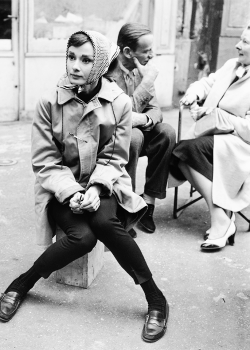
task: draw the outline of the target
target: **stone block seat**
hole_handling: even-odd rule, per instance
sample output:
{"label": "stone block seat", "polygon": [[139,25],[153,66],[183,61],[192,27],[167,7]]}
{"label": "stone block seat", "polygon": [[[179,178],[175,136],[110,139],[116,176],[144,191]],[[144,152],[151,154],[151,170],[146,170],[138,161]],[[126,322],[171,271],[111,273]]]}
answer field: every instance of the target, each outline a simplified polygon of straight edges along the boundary
{"label": "stone block seat", "polygon": [[[85,288],[88,288],[93,281],[96,277],[103,266],[104,262],[104,244],[101,242],[99,240],[94,248],[91,252],[76,260],[56,272],[56,282],[59,283]],[[60,239],[65,233],[57,226],[56,235],[56,240]]]}

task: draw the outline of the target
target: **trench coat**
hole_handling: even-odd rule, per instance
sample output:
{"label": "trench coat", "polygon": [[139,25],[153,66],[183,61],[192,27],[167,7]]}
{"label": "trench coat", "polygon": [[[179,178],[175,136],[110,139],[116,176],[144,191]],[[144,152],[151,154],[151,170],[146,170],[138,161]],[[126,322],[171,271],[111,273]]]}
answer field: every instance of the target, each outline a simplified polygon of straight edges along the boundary
{"label": "trench coat", "polygon": [[[238,59],[236,58],[227,61],[220,69],[206,77],[190,85],[186,93],[193,92],[197,94],[199,100],[205,100],[204,106],[215,108],[213,112],[228,120],[234,130],[233,134],[217,135],[214,136],[214,145],[213,156],[214,160],[213,167],[213,176],[212,197],[214,205],[236,212],[240,211],[250,204],[250,119],[246,118],[246,113],[250,108],[250,69],[243,77],[238,79],[235,83],[231,84],[236,76],[236,70],[239,66]],[[185,137],[186,139],[194,137],[194,125]]]}
{"label": "trench coat", "polygon": [[102,77],[101,88],[98,94],[87,104],[80,100],[76,95],[67,77],[65,75],[59,82],[57,88],[46,93],[44,97],[38,102],[32,128],[32,162],[33,170],[36,176],[35,187],[35,204],[37,243],[44,246],[50,245],[55,231],[55,224],[48,216],[48,205],[51,199],[55,196],[60,203],[68,205],[68,198],[78,191],[86,191],[91,185],[98,184],[103,186],[100,196],[111,196],[114,192],[120,207],[124,209],[124,226],[128,230],[142,217],[147,207],[143,199],[132,191],[131,180],[125,169],[128,160],[131,131],[131,102],[129,98],[115,83]]}

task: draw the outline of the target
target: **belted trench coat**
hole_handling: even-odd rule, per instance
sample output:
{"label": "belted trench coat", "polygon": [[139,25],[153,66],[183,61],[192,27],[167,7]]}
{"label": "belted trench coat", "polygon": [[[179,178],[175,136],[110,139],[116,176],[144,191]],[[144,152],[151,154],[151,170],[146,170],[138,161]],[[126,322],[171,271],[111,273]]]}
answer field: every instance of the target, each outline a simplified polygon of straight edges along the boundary
{"label": "belted trench coat", "polygon": [[48,218],[48,204],[54,195],[60,203],[68,205],[68,200],[75,192],[87,190],[91,185],[98,184],[102,185],[101,197],[115,195],[119,205],[123,210],[124,226],[128,231],[144,213],[147,207],[143,199],[132,191],[131,180],[125,169],[125,165],[128,161],[129,149],[131,134],[131,102],[129,98],[115,83],[103,78],[100,91],[89,103],[85,103],[77,97],[66,76],[59,81],[57,88],[49,92],[38,102],[32,128],[32,162],[33,170],[36,176],[35,187],[35,205],[37,240],[38,245],[47,246],[51,244],[55,229],[55,223]]}

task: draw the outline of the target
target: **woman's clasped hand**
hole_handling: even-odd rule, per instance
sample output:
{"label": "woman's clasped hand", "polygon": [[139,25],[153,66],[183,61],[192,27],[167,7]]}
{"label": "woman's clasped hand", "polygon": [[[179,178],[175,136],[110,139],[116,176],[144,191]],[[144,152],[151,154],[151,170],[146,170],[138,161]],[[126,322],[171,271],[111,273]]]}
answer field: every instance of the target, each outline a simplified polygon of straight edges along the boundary
{"label": "woman's clasped hand", "polygon": [[100,198],[99,196],[101,191],[101,187],[99,186],[91,186],[86,192],[85,194],[78,192],[74,194],[70,201],[69,205],[73,213],[77,214],[81,214],[85,211],[87,211],[91,212],[95,211],[99,208],[100,204]]}

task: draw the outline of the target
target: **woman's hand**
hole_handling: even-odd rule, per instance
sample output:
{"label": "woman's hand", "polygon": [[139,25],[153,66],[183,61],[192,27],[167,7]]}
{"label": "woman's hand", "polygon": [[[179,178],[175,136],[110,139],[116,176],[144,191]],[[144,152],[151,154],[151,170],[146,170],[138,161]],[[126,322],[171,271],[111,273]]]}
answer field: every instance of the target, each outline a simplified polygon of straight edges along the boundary
{"label": "woman's hand", "polygon": [[213,108],[205,107],[200,107],[197,103],[193,103],[190,107],[190,114],[192,118],[196,121],[197,121],[203,117],[203,116],[207,115],[213,111]]}
{"label": "woman's hand", "polygon": [[83,214],[85,210],[86,211],[92,212],[97,210],[99,208],[100,204],[100,200],[99,196],[101,191],[101,186],[97,185],[93,185],[87,190],[85,194],[83,194],[79,192],[75,193],[73,197],[70,199],[70,203],[69,205],[73,213],[78,214]]}
{"label": "woman's hand", "polygon": [[82,201],[84,198],[84,194],[78,192],[74,194],[74,195],[70,200],[69,205],[73,213],[77,214],[81,214],[84,212],[80,209],[80,205]]}
{"label": "woman's hand", "polygon": [[84,199],[81,201],[80,208],[81,211],[85,211],[85,210],[90,212],[97,211],[100,205],[100,200],[99,196],[101,191],[101,186],[97,185],[93,185],[87,190],[84,196]]}
{"label": "woman's hand", "polygon": [[201,107],[196,104],[198,103],[194,103],[190,106],[189,110],[190,108],[190,114],[192,118],[196,121],[203,117],[206,113],[207,109],[207,107]]}
{"label": "woman's hand", "polygon": [[101,191],[101,186],[97,185],[94,185],[90,187],[86,192],[83,199],[80,204],[80,209],[82,212],[85,211],[94,212],[92,211],[97,211],[100,205],[100,200],[99,196]]}
{"label": "woman's hand", "polygon": [[198,98],[196,94],[191,92],[192,93],[186,93],[180,101],[180,103],[186,106],[190,106],[191,105],[195,102],[196,102]]}

